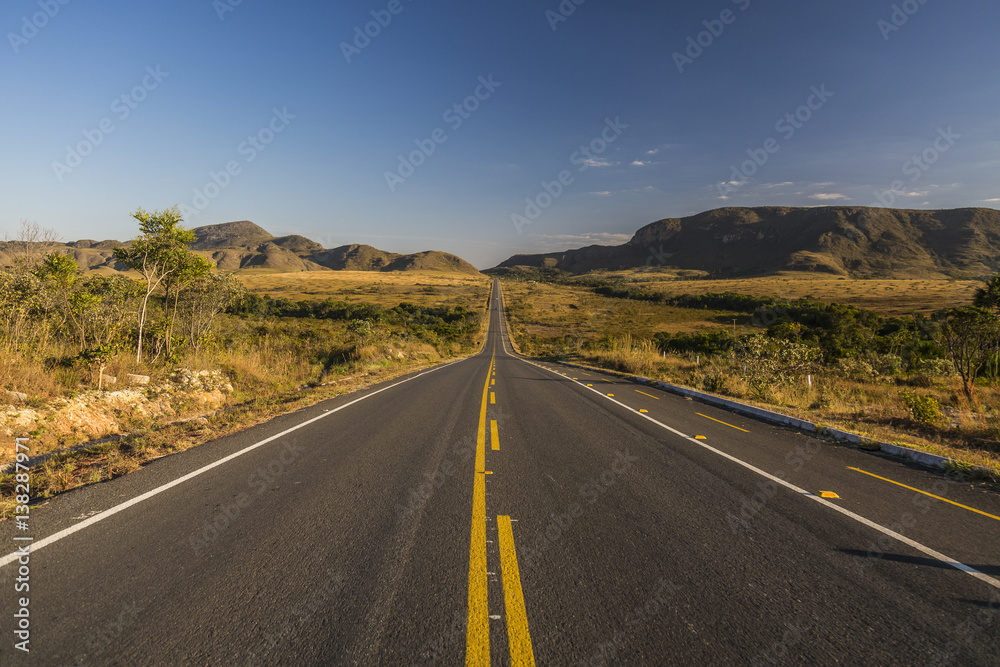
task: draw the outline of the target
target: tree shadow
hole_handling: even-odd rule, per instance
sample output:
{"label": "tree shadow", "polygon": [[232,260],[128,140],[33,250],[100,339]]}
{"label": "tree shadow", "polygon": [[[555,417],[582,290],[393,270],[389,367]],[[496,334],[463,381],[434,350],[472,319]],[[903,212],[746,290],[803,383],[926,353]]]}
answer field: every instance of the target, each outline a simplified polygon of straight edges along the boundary
{"label": "tree shadow", "polygon": [[[868,551],[855,549],[839,549],[837,550],[848,555],[875,560],[889,561],[942,569],[955,569],[949,564],[939,560],[927,557],[888,553],[874,554]],[[984,574],[992,576],[1000,576],[1000,565],[978,564],[980,565],[966,564],[970,567]]]}

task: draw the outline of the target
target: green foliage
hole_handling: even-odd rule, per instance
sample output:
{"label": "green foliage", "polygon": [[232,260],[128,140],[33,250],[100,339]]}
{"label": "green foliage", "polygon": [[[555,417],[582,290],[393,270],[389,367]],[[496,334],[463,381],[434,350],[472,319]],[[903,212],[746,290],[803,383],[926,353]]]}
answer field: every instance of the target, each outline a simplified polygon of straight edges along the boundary
{"label": "green foliage", "polygon": [[963,382],[963,391],[970,401],[974,400],[976,379],[984,368],[997,354],[1000,349],[1000,318],[990,311],[974,306],[968,306],[939,312],[936,317],[941,323],[941,332],[955,368]]}
{"label": "green foliage", "polygon": [[39,267],[35,270],[35,274],[42,280],[50,280],[63,289],[68,290],[77,279],[79,268],[76,262],[68,254],[62,254],[53,252],[46,255]]}
{"label": "green foliage", "polygon": [[770,383],[786,383],[813,370],[821,359],[822,353],[817,347],[794,341],[770,338],[763,333],[741,337],[736,347],[737,358],[745,362],[746,367],[745,376],[748,382],[759,389]]}
{"label": "green foliage", "polygon": [[983,288],[978,289],[975,293],[973,301],[973,305],[980,308],[996,311],[1000,311],[1000,274],[988,280]]}
{"label": "green foliage", "polygon": [[351,326],[362,327],[358,322],[368,322],[374,327],[380,325],[392,325],[398,327],[404,335],[435,345],[442,343],[469,342],[482,325],[482,314],[467,309],[463,306],[419,306],[404,302],[391,309],[374,304],[345,302],[328,299],[321,301],[296,301],[245,293],[230,306],[227,313],[244,317],[279,317],[302,318],[352,322]]}
{"label": "green foliage", "polygon": [[375,324],[370,320],[353,320],[348,323],[347,328],[348,332],[356,342],[356,344],[366,344],[382,337],[382,333]]}
{"label": "green foliage", "polygon": [[177,309],[179,323],[192,349],[199,350],[205,342],[209,340],[211,328],[217,316],[233,304],[238,302],[249,294],[241,282],[231,274],[219,274],[207,273],[193,279],[179,295]]}
{"label": "green foliage", "polygon": [[680,333],[672,335],[666,332],[660,332],[654,335],[654,339],[660,350],[667,352],[699,354],[708,356],[731,353],[736,344],[737,340],[728,330],[719,330],[710,332],[688,333]]}
{"label": "green foliage", "polygon": [[138,309],[138,329],[136,359],[141,360],[143,342],[150,296],[162,285],[167,302],[173,297],[174,311],[165,311],[165,330],[156,334],[158,340],[164,343],[156,352],[165,351],[169,354],[172,348],[172,332],[179,290],[198,277],[207,273],[209,266],[204,260],[193,255],[186,247],[196,239],[193,232],[180,226],[182,218],[177,206],[165,210],[149,213],[140,208],[132,216],[138,221],[142,235],[126,246],[114,249],[114,257],[126,266],[141,273],[146,282],[145,294]]}
{"label": "green foliage", "polygon": [[928,426],[936,426],[944,421],[944,417],[941,411],[939,401],[932,396],[919,394],[905,390],[900,392],[901,398],[908,409],[913,419],[919,423]]}

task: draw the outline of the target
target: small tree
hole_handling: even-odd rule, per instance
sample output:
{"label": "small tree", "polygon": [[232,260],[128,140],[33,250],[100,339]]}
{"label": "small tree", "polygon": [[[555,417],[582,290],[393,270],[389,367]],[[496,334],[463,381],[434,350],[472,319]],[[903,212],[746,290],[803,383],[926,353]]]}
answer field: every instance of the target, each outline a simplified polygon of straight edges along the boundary
{"label": "small tree", "polygon": [[[975,306],[1000,314],[1000,274],[986,281],[986,285],[976,291],[973,302]],[[1000,379],[1000,342],[999,340],[992,353],[993,367],[992,374],[995,381]]]}
{"label": "small tree", "polygon": [[166,275],[162,283],[164,291],[167,324],[166,329],[166,352],[169,357],[172,351],[174,328],[177,316],[179,298],[184,290],[189,288],[196,281],[207,275],[212,267],[212,263],[184,249],[173,252],[174,271]]}
{"label": "small tree", "polygon": [[[144,287],[137,281],[119,274],[109,275],[96,274],[87,276],[79,293],[81,302],[86,301],[90,303],[80,305],[85,314],[85,322],[89,338],[94,346],[108,345],[117,349],[124,341],[124,333],[133,323],[128,313],[133,312],[137,302],[144,292]],[[94,304],[89,297],[97,298]]]}
{"label": "small tree", "polygon": [[146,282],[145,293],[140,303],[138,317],[137,361],[141,361],[144,331],[147,319],[149,299],[165,280],[181,271],[184,265],[184,254],[190,254],[186,247],[196,239],[192,232],[181,227],[182,216],[176,206],[169,209],[148,213],[140,208],[132,216],[139,221],[141,236],[131,242],[130,246],[115,248],[114,258],[128,267],[140,272]]}
{"label": "small tree", "polygon": [[79,275],[79,268],[77,264],[69,255],[56,252],[49,252],[44,257],[32,272],[50,288],[55,301],[58,320],[56,324],[56,330],[60,330],[68,320],[72,320],[79,331],[79,325],[71,304],[71,293]]}
{"label": "small tree", "polygon": [[977,307],[989,310],[1000,311],[1000,274],[986,281],[986,285],[982,288],[977,289],[974,295],[973,304]]}
{"label": "small tree", "polygon": [[200,349],[217,315],[248,293],[242,283],[232,274],[214,274],[208,273],[193,281],[180,299],[180,319],[189,338],[190,344],[196,351]]}
{"label": "small tree", "polygon": [[942,323],[941,331],[944,343],[948,350],[956,370],[960,375],[963,385],[963,392],[970,401],[975,402],[975,379],[985,365],[1000,343],[1000,318],[991,312],[982,308],[966,306],[941,312],[938,316]]}

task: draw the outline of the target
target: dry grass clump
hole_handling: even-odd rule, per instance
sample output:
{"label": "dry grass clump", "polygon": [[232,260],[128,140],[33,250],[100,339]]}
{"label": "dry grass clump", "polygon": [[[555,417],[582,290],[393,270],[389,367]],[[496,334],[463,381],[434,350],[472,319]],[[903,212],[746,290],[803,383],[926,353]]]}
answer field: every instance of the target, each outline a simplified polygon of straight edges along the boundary
{"label": "dry grass clump", "polygon": [[589,356],[596,360],[600,361],[617,370],[642,375],[653,373],[661,364],[661,354],[653,341],[648,339],[635,339],[629,333],[624,336],[611,341],[610,349],[592,352]]}

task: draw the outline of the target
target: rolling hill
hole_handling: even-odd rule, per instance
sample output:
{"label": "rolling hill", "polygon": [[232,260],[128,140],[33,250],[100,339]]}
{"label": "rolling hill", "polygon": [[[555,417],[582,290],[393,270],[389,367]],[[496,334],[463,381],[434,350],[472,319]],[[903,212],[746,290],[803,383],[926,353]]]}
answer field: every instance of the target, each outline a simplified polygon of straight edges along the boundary
{"label": "rolling hill", "polygon": [[[249,220],[193,228],[196,240],[189,248],[211,261],[221,270],[231,271],[255,269],[286,272],[341,270],[364,271],[433,271],[472,274],[480,273],[473,265],[454,255],[438,251],[427,251],[411,254],[390,253],[365,245],[348,245],[326,250],[322,245],[300,235],[274,236]],[[126,244],[113,240],[82,240],[63,244],[52,244],[51,249],[71,253],[75,261],[85,270],[120,270],[124,268],[113,259],[113,248]],[[17,242],[0,242],[0,267],[11,265],[19,248]]]}
{"label": "rolling hill", "polygon": [[1000,211],[982,208],[943,210],[910,210],[861,207],[829,207],[799,208],[771,207],[741,208],[731,207],[712,210],[689,217],[658,220],[638,230],[628,243],[618,246],[594,246],[554,253],[513,256],[487,272],[521,266],[558,268],[572,273],[651,266],[704,271],[719,277],[759,275],[791,270],[813,271],[856,277],[974,277],[1000,271]]}

